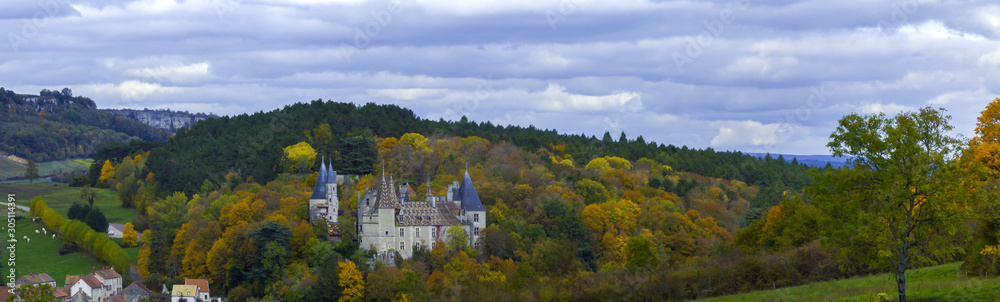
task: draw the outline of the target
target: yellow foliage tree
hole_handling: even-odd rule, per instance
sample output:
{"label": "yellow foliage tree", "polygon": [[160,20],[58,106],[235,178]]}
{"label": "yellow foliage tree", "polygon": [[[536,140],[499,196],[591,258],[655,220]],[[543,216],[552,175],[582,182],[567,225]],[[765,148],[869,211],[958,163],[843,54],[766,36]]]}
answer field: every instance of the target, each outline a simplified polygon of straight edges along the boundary
{"label": "yellow foliage tree", "polygon": [[615,167],[613,168],[617,168],[625,170],[632,170],[633,167],[631,163],[627,160],[623,158],[615,156],[608,156],[604,158],[611,164]]}
{"label": "yellow foliage tree", "polygon": [[403,135],[400,139],[400,143],[403,143],[409,145],[418,151],[427,152],[431,151],[431,150],[428,144],[428,139],[422,135],[418,133],[408,133]]}
{"label": "yellow foliage tree", "polygon": [[129,247],[135,247],[138,242],[138,235],[134,228],[133,223],[129,222],[124,225],[123,235],[122,233],[123,243]]}
{"label": "yellow foliage tree", "polygon": [[388,152],[400,142],[395,138],[393,137],[387,137],[382,140],[379,144],[378,154],[384,154]]}
{"label": "yellow foliage tree", "polygon": [[287,171],[301,172],[310,171],[315,161],[317,154],[311,145],[305,142],[300,142],[300,143],[293,145],[284,148],[284,155],[283,159],[284,165]]}
{"label": "yellow foliage tree", "polygon": [[584,167],[587,169],[602,171],[603,171],[607,170],[612,168],[611,167],[609,163],[606,159],[602,158],[596,158],[587,163],[588,164]]}
{"label": "yellow foliage tree", "polygon": [[338,262],[339,276],[338,284],[343,290],[341,293],[340,302],[346,302],[359,301],[363,299],[365,285],[360,271],[355,266],[353,262]]}
{"label": "yellow foliage tree", "polygon": [[976,136],[970,140],[969,147],[967,152],[972,155],[975,160],[984,164],[988,169],[988,173],[992,178],[996,178],[1000,177],[1000,98],[995,98],[981,113],[978,118],[977,125],[975,129]]}
{"label": "yellow foliage tree", "polygon": [[109,161],[111,160],[106,160],[103,165],[101,171],[100,175],[99,180],[101,183],[105,183],[108,179],[113,179],[115,176],[115,169],[114,165]]}

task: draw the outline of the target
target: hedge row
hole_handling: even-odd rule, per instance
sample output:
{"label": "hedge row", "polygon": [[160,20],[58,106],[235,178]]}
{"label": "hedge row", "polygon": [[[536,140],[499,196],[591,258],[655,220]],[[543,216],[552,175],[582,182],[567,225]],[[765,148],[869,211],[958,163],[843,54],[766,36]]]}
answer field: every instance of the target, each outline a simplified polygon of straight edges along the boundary
{"label": "hedge row", "polygon": [[43,198],[37,196],[31,200],[30,207],[30,214],[35,217],[40,217],[44,225],[52,230],[58,230],[63,238],[84,248],[96,257],[108,263],[114,268],[116,272],[123,276],[127,276],[130,268],[130,259],[128,255],[118,244],[114,243],[106,233],[97,232],[84,223],[77,220],[66,219],[46,204]]}

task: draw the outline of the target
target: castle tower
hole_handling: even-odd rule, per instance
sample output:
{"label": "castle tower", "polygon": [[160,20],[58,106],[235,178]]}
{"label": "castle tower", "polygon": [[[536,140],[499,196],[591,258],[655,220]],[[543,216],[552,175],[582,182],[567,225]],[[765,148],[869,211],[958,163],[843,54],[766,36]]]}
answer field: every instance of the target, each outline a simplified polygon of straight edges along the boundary
{"label": "castle tower", "polygon": [[332,170],[332,163],[324,168],[327,170],[326,176],[327,178],[325,181],[326,193],[327,213],[326,220],[331,223],[337,223],[339,214],[339,201],[337,191],[337,176],[336,172]]}
{"label": "castle tower", "polygon": [[314,223],[318,219],[326,219],[323,208],[328,207],[327,198],[328,196],[326,183],[328,170],[325,167],[325,159],[321,159],[321,165],[319,168],[318,175],[313,190],[313,192],[309,199],[309,205],[310,223]]}

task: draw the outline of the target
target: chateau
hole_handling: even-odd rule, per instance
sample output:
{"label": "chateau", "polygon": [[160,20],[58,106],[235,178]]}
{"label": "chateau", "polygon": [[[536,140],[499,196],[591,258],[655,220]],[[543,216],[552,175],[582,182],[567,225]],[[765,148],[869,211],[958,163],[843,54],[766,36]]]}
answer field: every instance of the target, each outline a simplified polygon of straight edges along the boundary
{"label": "chateau", "polygon": [[425,200],[411,200],[410,196],[416,194],[409,185],[399,186],[397,195],[396,187],[391,177],[387,181],[383,170],[379,188],[367,190],[364,195],[358,199],[358,232],[361,243],[360,248],[376,250],[380,257],[384,257],[391,250],[399,253],[402,258],[411,258],[413,251],[413,247],[419,245],[428,249],[433,248],[437,241],[447,241],[447,231],[449,227],[458,225],[463,228],[468,236],[468,244],[478,247],[479,231],[486,226],[486,211],[467,171],[461,183],[456,181],[448,186],[446,195],[440,196],[433,195],[428,184]]}
{"label": "chateau", "polygon": [[[402,185],[397,188],[391,177],[387,180],[383,170],[379,186],[367,190],[358,196],[357,229],[361,248],[374,250],[384,259],[390,250],[397,252],[404,258],[411,258],[414,246],[420,245],[430,249],[439,241],[447,241],[447,229],[455,225],[462,227],[468,236],[467,240],[470,245],[478,247],[479,231],[486,226],[486,211],[467,171],[462,181],[449,184],[446,194],[441,196],[433,196],[428,183],[425,200],[411,200],[415,193],[409,185]],[[309,202],[310,222],[324,221],[333,228],[337,224],[339,212],[339,201],[337,191],[337,173],[323,160]]]}

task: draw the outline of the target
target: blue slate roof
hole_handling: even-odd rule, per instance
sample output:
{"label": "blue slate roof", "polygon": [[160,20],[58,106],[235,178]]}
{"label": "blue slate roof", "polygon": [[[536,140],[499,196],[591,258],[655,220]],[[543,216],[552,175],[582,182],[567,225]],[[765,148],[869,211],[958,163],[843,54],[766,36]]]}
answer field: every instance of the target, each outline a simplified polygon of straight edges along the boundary
{"label": "blue slate roof", "polygon": [[[311,194],[310,199],[326,199],[326,184],[329,178],[328,175],[329,168],[326,166],[325,159],[319,169],[319,173],[315,183],[312,195]],[[334,176],[335,179],[335,173]]]}
{"label": "blue slate roof", "polygon": [[459,187],[458,198],[461,202],[461,207],[467,211],[485,211],[485,209],[481,202],[478,194],[473,184],[468,172],[467,170]]}
{"label": "blue slate roof", "polygon": [[327,176],[326,183],[329,183],[336,184],[336,179],[337,175],[335,171],[333,170],[332,169],[332,160],[327,167],[328,173],[327,171]]}

